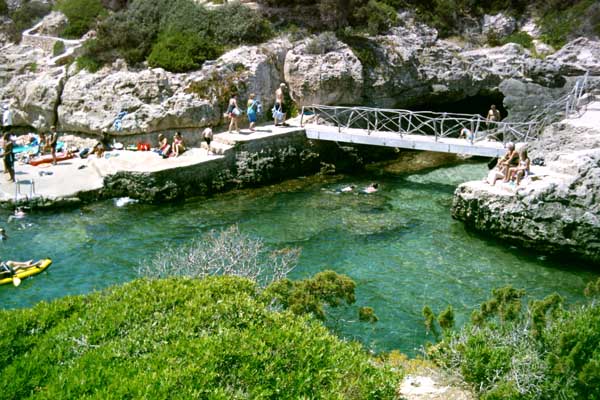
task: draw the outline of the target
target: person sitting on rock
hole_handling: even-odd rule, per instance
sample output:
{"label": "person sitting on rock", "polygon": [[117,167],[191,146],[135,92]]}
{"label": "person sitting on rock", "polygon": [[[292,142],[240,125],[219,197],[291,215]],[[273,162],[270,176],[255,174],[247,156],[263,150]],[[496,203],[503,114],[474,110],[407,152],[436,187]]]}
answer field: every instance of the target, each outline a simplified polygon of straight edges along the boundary
{"label": "person sitting on rock", "polygon": [[176,157],[182,154],[186,149],[184,141],[180,133],[176,132],[174,136],[172,149],[173,151],[173,155]]}
{"label": "person sitting on rock", "polygon": [[504,174],[504,182],[508,182],[509,178],[510,169],[519,165],[519,154],[515,148],[515,146],[511,141],[507,145],[507,150],[508,148],[507,155],[504,157],[506,158],[501,164],[500,162],[501,170]]}
{"label": "person sitting on rock", "polygon": [[515,149],[515,144],[509,141],[506,145],[507,150],[504,156],[499,158],[494,169],[490,173],[488,177],[489,182],[493,187],[498,179],[507,179],[508,173],[509,168],[517,165],[518,163],[519,156]]}
{"label": "person sitting on rock", "polygon": [[98,142],[92,149],[91,153],[96,155],[98,158],[102,158],[104,156],[105,150],[104,146],[102,142]]}
{"label": "person sitting on rock", "polygon": [[519,155],[519,161],[518,166],[510,168],[508,173],[509,179],[516,177],[516,185],[518,186],[520,183],[522,178],[528,176],[530,172],[530,161],[527,150],[523,149]]}
{"label": "person sitting on rock", "polygon": [[164,158],[168,158],[171,151],[171,146],[168,142],[168,140],[162,133],[158,135],[158,154]]}

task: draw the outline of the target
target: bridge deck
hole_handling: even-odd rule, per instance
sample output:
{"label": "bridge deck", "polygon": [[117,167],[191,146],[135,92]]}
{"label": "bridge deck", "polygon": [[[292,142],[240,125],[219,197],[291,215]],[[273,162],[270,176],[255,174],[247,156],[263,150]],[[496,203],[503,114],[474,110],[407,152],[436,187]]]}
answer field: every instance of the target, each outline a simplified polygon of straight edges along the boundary
{"label": "bridge deck", "polygon": [[446,137],[437,139],[433,136],[417,135],[412,135],[404,134],[401,138],[400,134],[393,132],[371,131],[370,133],[363,129],[349,128],[342,128],[340,132],[336,126],[330,126],[310,124],[305,124],[307,138],[313,139],[360,144],[384,146],[420,150],[490,157],[499,157],[505,154],[504,143],[492,141],[481,141],[471,144],[467,139],[450,138]]}

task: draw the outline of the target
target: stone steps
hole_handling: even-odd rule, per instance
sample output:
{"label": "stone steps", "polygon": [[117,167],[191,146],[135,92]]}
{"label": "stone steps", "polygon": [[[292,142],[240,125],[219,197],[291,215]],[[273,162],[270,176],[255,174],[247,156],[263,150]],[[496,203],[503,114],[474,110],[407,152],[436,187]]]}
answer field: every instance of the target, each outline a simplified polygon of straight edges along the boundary
{"label": "stone steps", "polygon": [[[220,142],[217,140],[218,136],[219,135],[214,135],[214,139],[211,143],[211,152],[218,155],[224,155],[226,151],[232,148],[234,146],[228,145],[230,144]],[[203,149],[208,150],[208,146],[207,146],[206,142],[202,142],[200,148]]]}

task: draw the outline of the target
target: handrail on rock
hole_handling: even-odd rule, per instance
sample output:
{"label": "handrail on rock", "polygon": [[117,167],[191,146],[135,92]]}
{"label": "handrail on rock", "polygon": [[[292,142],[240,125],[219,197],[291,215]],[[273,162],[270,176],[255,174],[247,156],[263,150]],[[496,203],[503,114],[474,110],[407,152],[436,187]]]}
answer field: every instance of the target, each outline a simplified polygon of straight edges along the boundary
{"label": "handrail on rock", "polygon": [[498,140],[504,142],[525,142],[536,140],[546,126],[560,118],[563,110],[566,118],[579,110],[580,100],[583,96],[588,85],[588,73],[578,79],[572,90],[566,95],[548,105],[534,114],[528,122],[516,122],[490,121],[478,114],[468,114],[426,111],[414,111],[399,109],[391,109],[357,106],[347,107],[320,105],[303,106],[300,126],[304,126],[305,116],[310,116],[312,124],[338,127],[338,132],[351,128],[366,130],[368,134],[375,131],[392,132],[399,134],[401,138],[405,135],[421,135],[434,136],[436,143],[440,138],[451,137],[459,137],[462,131],[471,144],[488,139]]}

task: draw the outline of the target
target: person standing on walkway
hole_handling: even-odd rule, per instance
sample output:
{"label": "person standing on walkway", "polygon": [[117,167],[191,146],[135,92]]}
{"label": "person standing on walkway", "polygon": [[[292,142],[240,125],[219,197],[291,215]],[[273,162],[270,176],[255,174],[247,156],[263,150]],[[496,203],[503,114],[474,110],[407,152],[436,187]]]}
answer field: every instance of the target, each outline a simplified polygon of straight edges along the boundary
{"label": "person standing on walkway", "polygon": [[211,149],[210,145],[213,138],[213,132],[211,128],[209,127],[208,127],[204,129],[202,133],[202,138],[207,144],[207,155],[211,153]]}
{"label": "person standing on walkway", "polygon": [[52,160],[53,158],[52,164],[55,165],[57,164],[56,154],[56,150],[58,141],[58,134],[55,126],[51,126],[50,131],[50,138],[48,139],[51,150]]}
{"label": "person standing on walkway", "polygon": [[255,131],[255,126],[257,119],[257,114],[259,102],[255,98],[255,94],[251,93],[248,100],[247,105],[247,114],[249,122],[249,128],[251,131]]}
{"label": "person standing on walkway", "polygon": [[15,160],[13,151],[14,145],[12,141],[10,136],[11,136],[9,132],[6,132],[3,137],[4,144],[3,145],[3,154],[4,168],[4,172],[9,174],[10,178],[9,177],[9,182],[15,182],[14,160]]}
{"label": "person standing on walkway", "polygon": [[230,122],[228,132],[232,132],[232,131],[235,126],[235,131],[239,133],[238,120],[241,113],[237,103],[237,95],[233,94],[229,101],[227,112],[230,119]]}
{"label": "person standing on walkway", "polygon": [[501,114],[500,114],[499,110],[497,110],[495,105],[493,104],[492,104],[486,118],[488,122],[499,122],[501,118]]}
{"label": "person standing on walkway", "polygon": [[286,117],[286,113],[284,109],[284,90],[286,87],[285,83],[281,83],[279,87],[275,93],[275,104],[273,110],[274,126],[278,126],[280,120],[282,125],[285,123]]}

